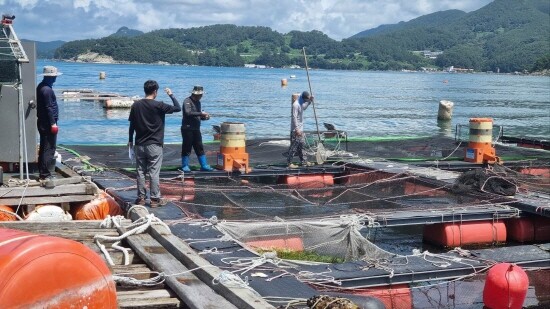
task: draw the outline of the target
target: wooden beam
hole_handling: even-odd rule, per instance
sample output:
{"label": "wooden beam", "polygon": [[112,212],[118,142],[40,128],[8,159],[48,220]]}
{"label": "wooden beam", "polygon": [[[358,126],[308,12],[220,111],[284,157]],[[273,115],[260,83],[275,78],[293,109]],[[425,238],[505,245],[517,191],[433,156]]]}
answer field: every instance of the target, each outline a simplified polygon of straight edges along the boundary
{"label": "wooden beam", "polygon": [[[220,268],[211,266],[213,265],[203,258],[186,243],[176,236],[172,234],[166,235],[163,227],[152,226],[149,230],[150,235],[155,239],[175,257],[188,268],[192,269],[197,268],[193,273],[219,294],[223,296],[238,308],[244,309],[275,308],[255,292],[247,288],[241,288],[220,284],[214,285],[212,282],[214,278],[218,278],[222,271]],[[145,210],[139,209],[135,209],[130,215],[134,221],[147,214]]]}
{"label": "wooden beam", "polygon": [[80,184],[61,185],[52,188],[36,187],[16,187],[0,188],[0,202],[2,198],[15,198],[23,196],[28,197],[44,196],[61,195],[78,195],[95,194],[98,186],[88,183],[82,183]]}
{"label": "wooden beam", "polygon": [[0,204],[7,205],[25,205],[52,204],[57,204],[71,202],[83,202],[92,200],[97,196],[93,195],[65,195],[63,196],[51,196],[33,197],[13,198],[4,198],[0,199]]}
{"label": "wooden beam", "polygon": [[[164,283],[169,286],[180,299],[190,308],[202,309],[203,308],[236,308],[224,298],[216,293],[209,287],[186,268],[159,243],[148,234],[140,234],[131,236],[126,239],[136,254],[140,256],[144,261],[154,269],[162,272],[168,275],[175,274],[179,274],[176,276],[167,276]],[[119,231],[121,234],[127,232],[122,227]]]}

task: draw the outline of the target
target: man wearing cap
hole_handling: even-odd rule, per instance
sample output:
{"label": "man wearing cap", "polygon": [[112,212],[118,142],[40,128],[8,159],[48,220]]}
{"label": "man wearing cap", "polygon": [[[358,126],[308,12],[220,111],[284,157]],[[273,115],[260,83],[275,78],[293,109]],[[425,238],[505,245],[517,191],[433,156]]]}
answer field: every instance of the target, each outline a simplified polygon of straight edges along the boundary
{"label": "man wearing cap", "polygon": [[289,148],[287,160],[288,167],[292,168],[296,168],[297,166],[291,162],[294,156],[298,155],[300,162],[301,166],[308,166],[309,164],[304,157],[303,150],[305,142],[305,138],[303,126],[303,113],[314,99],[309,92],[305,91],[296,99],[292,102],[291,123],[291,128],[290,139],[291,143]]}
{"label": "man wearing cap", "polygon": [[190,96],[185,99],[183,103],[183,114],[181,130],[182,138],[182,169],[185,173],[190,171],[189,164],[189,158],[192,148],[193,148],[200,164],[202,171],[212,171],[213,169],[208,165],[202,141],[202,136],[200,130],[201,120],[208,120],[211,116],[202,110],[200,101],[204,93],[203,86],[194,86]]}
{"label": "man wearing cap", "polygon": [[[138,197],[134,203],[138,205],[144,205],[146,197],[145,178],[146,174],[149,174],[150,180],[150,204],[151,208],[165,205],[167,201],[161,197],[159,176],[162,163],[163,155],[164,132],[165,126],[165,115],[181,111],[181,106],[169,88],[165,88],[165,91],[172,101],[173,105],[166,104],[156,100],[159,87],[158,83],[153,80],[149,80],[144,83],[145,98],[134,102],[131,108],[129,118],[129,139],[128,146],[133,148],[136,158],[137,180]],[[134,131],[135,133],[135,147],[134,144]]]}
{"label": "man wearing cap", "polygon": [[54,156],[56,149],[56,144],[58,129],[57,125],[59,113],[58,105],[56,100],[56,96],[52,88],[56,80],[57,76],[62,75],[55,66],[45,66],[43,69],[43,79],[36,88],[37,108],[37,126],[40,138],[40,144],[38,160],[39,174],[39,179],[44,180],[54,178],[52,174],[55,168],[55,161]]}

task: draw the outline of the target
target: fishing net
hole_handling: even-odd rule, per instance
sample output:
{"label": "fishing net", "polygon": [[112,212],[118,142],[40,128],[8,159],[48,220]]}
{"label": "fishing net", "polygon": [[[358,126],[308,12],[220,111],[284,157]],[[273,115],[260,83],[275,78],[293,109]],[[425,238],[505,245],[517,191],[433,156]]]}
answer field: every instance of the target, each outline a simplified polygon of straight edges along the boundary
{"label": "fishing net", "polygon": [[503,167],[496,165],[490,169],[476,169],[465,172],[459,177],[458,177],[453,186],[453,191],[458,193],[467,192],[474,190],[477,190],[507,196],[512,196],[516,194],[518,187],[514,178],[512,177],[508,177]]}
{"label": "fishing net", "polygon": [[366,259],[388,259],[396,255],[381,249],[362,236],[360,229],[367,228],[363,217],[351,215],[333,219],[311,220],[276,221],[268,222],[264,221],[258,222],[221,221],[215,225],[218,229],[252,249],[271,250],[285,250],[313,252],[322,256],[332,256],[346,261]]}

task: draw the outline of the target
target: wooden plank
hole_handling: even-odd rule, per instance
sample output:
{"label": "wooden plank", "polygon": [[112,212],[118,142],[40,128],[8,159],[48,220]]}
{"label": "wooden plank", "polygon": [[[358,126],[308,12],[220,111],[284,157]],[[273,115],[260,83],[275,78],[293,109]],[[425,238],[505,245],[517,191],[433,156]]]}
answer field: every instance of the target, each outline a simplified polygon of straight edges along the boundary
{"label": "wooden plank", "polygon": [[59,195],[81,195],[92,194],[96,193],[96,189],[97,187],[92,184],[88,183],[82,183],[80,184],[62,185],[51,188],[37,187],[18,187],[0,188],[0,198],[9,198],[25,196],[26,197],[44,196]]}
{"label": "wooden plank", "polygon": [[[16,229],[32,231],[45,230],[61,230],[70,231],[78,229],[80,230],[87,229],[99,229],[102,220],[70,220],[72,221],[54,222],[47,222],[25,221],[0,221],[0,226]],[[125,219],[121,222],[124,227],[132,223],[130,220]],[[116,231],[115,227],[108,229],[101,229],[107,231]]]}
{"label": "wooden plank", "polygon": [[122,309],[147,309],[152,308],[156,309],[181,308],[182,305],[180,300],[176,298],[153,298],[151,299],[134,300],[122,301],[118,301],[118,307]]}
{"label": "wooden plank", "polygon": [[85,178],[81,176],[73,176],[71,177],[57,178],[50,180],[55,186],[66,185],[72,184],[89,183],[89,181]]}
{"label": "wooden plank", "polygon": [[[139,234],[128,237],[127,241],[138,255],[149,265],[154,269],[162,272],[168,275],[173,274],[180,274],[176,276],[167,276],[165,282],[189,308],[203,309],[201,308],[236,308],[224,298],[216,293],[204,283],[200,280],[185,267],[160,244],[148,234]],[[121,233],[126,232],[121,229]]]}
{"label": "wooden plank", "polygon": [[174,294],[169,291],[165,289],[156,289],[154,290],[145,290],[147,291],[139,290],[125,291],[117,292],[117,301],[124,300],[135,300],[151,298],[173,298]]}
{"label": "wooden plank", "polygon": [[85,202],[93,200],[97,196],[93,195],[67,195],[63,196],[51,196],[33,197],[13,198],[6,198],[0,199],[0,204],[7,205],[24,205],[53,204],[57,204],[71,202]]}
{"label": "wooden plank", "polygon": [[56,171],[65,177],[73,177],[80,176],[79,174],[74,171],[66,165],[62,163],[60,163],[56,161]]}
{"label": "wooden plank", "polygon": [[[175,257],[187,267],[191,269],[199,268],[192,272],[214,290],[221,295],[222,295],[238,308],[246,309],[269,308],[276,308],[271,305],[255,292],[247,288],[243,288],[228,286],[221,284],[214,285],[211,280],[218,278],[222,270],[216,267],[212,267],[210,263],[199,255],[186,243],[179,238],[171,234],[166,235],[163,227],[152,226],[149,230],[150,235],[154,238]],[[146,216],[147,212],[141,209],[137,209],[130,214],[132,220],[137,220],[142,216]]]}

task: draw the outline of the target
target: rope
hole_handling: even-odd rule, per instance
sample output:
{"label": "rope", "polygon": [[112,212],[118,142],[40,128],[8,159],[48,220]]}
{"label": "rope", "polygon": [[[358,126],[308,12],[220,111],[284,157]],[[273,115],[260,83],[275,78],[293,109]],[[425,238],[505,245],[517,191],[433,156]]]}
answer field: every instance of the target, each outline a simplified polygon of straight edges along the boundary
{"label": "rope", "polygon": [[133,277],[125,276],[123,275],[131,275],[130,273],[126,274],[120,274],[111,276],[115,282],[120,284],[123,286],[140,286],[149,287],[158,285],[164,283],[165,279],[164,273],[160,272],[138,272],[136,273],[131,273],[132,274],[149,274],[151,273],[156,274],[155,276],[147,279],[137,279]]}
{"label": "rope", "polygon": [[[130,236],[140,234],[146,231],[150,227],[154,225],[162,225],[170,234],[171,232],[168,226],[163,222],[152,214],[149,214],[145,217],[141,217],[132,224],[127,227],[127,231],[121,235],[115,237],[98,234],[94,236],[94,240],[104,255],[111,266],[115,265],[106,248],[99,240],[108,241],[114,241],[111,247],[122,252],[124,256],[124,265],[129,265],[129,248],[126,248],[119,245],[121,241]],[[101,222],[100,227],[105,228],[113,228],[111,227],[121,228],[121,223],[124,218],[123,216],[118,216],[112,217],[109,215]]]}
{"label": "rope", "polygon": [[250,288],[249,285],[248,280],[248,276],[246,276],[244,280],[238,276],[231,272],[227,271],[222,271],[217,277],[212,280],[212,284],[214,285],[223,284],[223,285],[231,287]]}

